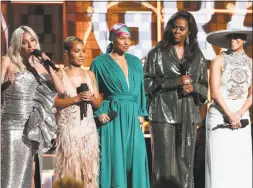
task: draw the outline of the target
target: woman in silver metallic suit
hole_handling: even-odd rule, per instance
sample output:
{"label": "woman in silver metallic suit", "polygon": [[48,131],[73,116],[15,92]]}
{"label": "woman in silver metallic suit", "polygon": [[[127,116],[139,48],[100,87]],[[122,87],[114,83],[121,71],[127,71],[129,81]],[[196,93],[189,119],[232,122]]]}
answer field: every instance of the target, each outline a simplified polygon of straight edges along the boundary
{"label": "woman in silver metallic suit", "polygon": [[[1,59],[1,94],[3,95],[1,121],[1,187],[6,188],[28,188],[35,187],[33,177],[34,177],[35,156],[38,156],[41,170],[41,155],[51,148],[51,139],[55,137],[55,133],[56,129],[54,117],[52,113],[52,109],[57,91],[58,93],[64,92],[62,85],[60,80],[51,67],[44,67],[41,63],[39,59],[32,55],[33,49],[40,49],[38,38],[34,31],[29,27],[25,26],[21,26],[14,31],[8,51],[8,54]],[[43,52],[42,59],[44,60],[49,59]]]}
{"label": "woman in silver metallic suit", "polygon": [[207,100],[207,71],[205,58],[198,46],[197,39],[197,26],[194,17],[189,12],[181,11],[174,14],[169,20],[165,29],[163,39],[148,53],[144,67],[144,80],[146,92],[149,100],[149,118],[151,125],[150,129],[151,133],[153,161],[153,178],[155,182],[163,179],[174,178],[179,182],[183,188],[194,188],[193,177],[193,164],[197,124],[201,122],[199,111],[199,107]]}

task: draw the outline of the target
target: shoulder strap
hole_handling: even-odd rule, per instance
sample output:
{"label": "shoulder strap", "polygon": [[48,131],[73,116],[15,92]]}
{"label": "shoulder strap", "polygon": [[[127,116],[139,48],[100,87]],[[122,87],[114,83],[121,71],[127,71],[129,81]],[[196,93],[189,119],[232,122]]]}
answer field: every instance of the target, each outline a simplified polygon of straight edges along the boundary
{"label": "shoulder strap", "polygon": [[90,77],[87,71],[85,69],[85,76],[87,83],[90,87],[92,94],[94,91],[94,85],[93,81]]}
{"label": "shoulder strap", "polygon": [[87,71],[85,69],[85,77],[88,83],[89,82],[91,84],[93,84],[93,81],[90,77]]}

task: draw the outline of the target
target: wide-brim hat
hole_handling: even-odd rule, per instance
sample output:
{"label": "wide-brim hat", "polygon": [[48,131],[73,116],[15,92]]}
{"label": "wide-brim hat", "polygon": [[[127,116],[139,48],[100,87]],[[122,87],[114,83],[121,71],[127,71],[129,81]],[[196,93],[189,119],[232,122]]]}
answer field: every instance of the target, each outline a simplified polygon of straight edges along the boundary
{"label": "wide-brim hat", "polygon": [[244,45],[244,46],[248,46],[252,45],[252,30],[240,29],[229,29],[227,30],[221,30],[209,33],[206,38],[207,41],[211,44],[217,47],[224,48],[229,48],[229,45],[227,37],[230,34],[242,34],[246,35],[246,41]]}

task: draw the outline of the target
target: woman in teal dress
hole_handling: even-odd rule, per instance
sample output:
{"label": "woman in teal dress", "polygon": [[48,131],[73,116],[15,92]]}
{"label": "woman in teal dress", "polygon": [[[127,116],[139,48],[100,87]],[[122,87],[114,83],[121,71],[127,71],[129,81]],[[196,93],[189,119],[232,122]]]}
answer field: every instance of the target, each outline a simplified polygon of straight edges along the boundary
{"label": "woman in teal dress", "polygon": [[[131,45],[131,37],[130,32],[125,24],[116,24],[111,28],[109,40],[113,42],[108,47],[107,53],[95,58],[91,65],[91,70],[95,73],[99,87],[99,91],[103,94],[104,100],[100,108],[94,113],[102,125],[98,129],[100,140],[101,151],[100,176],[99,182],[101,188],[150,188],[147,157],[144,137],[141,128],[143,121],[143,117],[147,116],[146,105],[146,100],[143,83],[143,73],[141,61],[135,56],[125,53]],[[114,119],[110,119],[109,115],[111,111],[117,112],[117,117]]]}

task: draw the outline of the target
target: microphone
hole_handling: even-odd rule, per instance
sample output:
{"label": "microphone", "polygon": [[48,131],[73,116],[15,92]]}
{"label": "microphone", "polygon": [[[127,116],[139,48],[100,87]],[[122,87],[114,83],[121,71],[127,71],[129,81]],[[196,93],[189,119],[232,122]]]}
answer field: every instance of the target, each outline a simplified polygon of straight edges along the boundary
{"label": "microphone", "polygon": [[180,65],[180,71],[181,75],[188,75],[189,63],[185,61],[181,64]]}
{"label": "microphone", "polygon": [[[50,61],[51,60],[46,59],[48,60],[42,60],[42,63],[43,61],[45,65],[49,66],[55,70],[58,71],[58,68],[54,65],[55,64]],[[36,49],[31,53],[41,60],[42,54],[42,52],[37,49]]]}
{"label": "microphone", "polygon": [[111,110],[108,115],[110,119],[111,122],[113,119],[117,117],[117,113],[118,112]]}
{"label": "microphone", "polygon": [[[183,76],[184,75],[188,75],[189,66],[190,66],[188,62],[187,61],[183,61],[179,66],[181,66],[178,68],[180,68],[179,70],[181,75]],[[184,94],[183,90],[183,86],[180,86],[178,89],[178,94],[179,98],[183,98],[188,95],[186,94]],[[190,79],[187,83],[191,82]]]}
{"label": "microphone", "polygon": [[[111,121],[117,117],[117,112],[113,110],[111,110],[108,114],[109,119],[110,117],[110,121]],[[95,122],[98,128],[99,127],[103,125],[98,119],[99,118],[94,118]]]}
{"label": "microphone", "polygon": [[[86,102],[82,102],[80,105],[80,112],[81,120],[83,120],[83,117],[87,117],[87,104]],[[77,86],[77,92],[78,94],[82,92],[89,91],[88,85],[86,83],[82,83],[78,88]]]}
{"label": "microphone", "polygon": [[[215,127],[211,129],[214,130],[221,128],[227,128],[231,129],[231,127],[230,123],[225,122],[224,124],[219,124]],[[240,120],[241,126],[240,128],[245,128],[248,124],[249,126],[249,120],[247,119],[242,119]]]}

